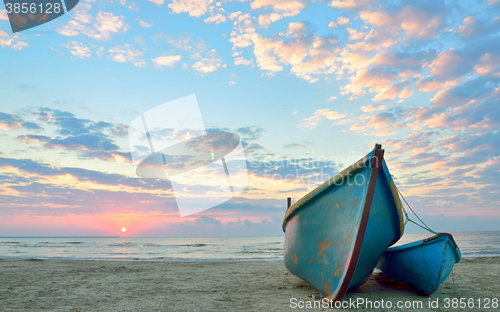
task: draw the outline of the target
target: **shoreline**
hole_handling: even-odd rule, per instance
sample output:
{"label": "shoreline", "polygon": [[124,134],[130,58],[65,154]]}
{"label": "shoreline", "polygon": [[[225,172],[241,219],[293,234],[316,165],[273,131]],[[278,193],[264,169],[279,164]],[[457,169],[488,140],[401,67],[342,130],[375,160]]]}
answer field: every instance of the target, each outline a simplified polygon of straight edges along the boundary
{"label": "shoreline", "polygon": [[16,260],[39,261],[45,260],[78,261],[119,261],[142,262],[195,262],[193,263],[202,262],[279,262],[283,263],[283,258],[277,259],[250,259],[228,258],[181,258],[159,259],[142,259],[138,258],[132,259],[108,258],[73,258],[69,257],[65,258],[61,257],[22,257],[4,256],[0,256],[0,260]]}
{"label": "shoreline", "polygon": [[[161,257],[161,259],[147,258],[91,258],[69,257],[52,257],[30,256],[26,257],[20,256],[6,256],[0,255],[0,260],[26,260],[30,261],[47,260],[76,261],[119,261],[142,262],[195,262],[193,263],[202,262],[272,262],[283,263],[282,257],[273,259],[259,258],[179,258]],[[500,263],[500,255],[493,255],[467,256],[462,255],[461,260],[489,259],[497,259]]]}
{"label": "shoreline", "polygon": [[[226,311],[291,311],[294,304],[312,304],[320,298],[319,294],[312,286],[291,274],[280,261],[157,261],[105,260],[75,260],[53,259],[44,260],[4,259],[0,263],[0,311]],[[481,258],[465,259],[455,265],[454,272],[430,298],[439,301],[442,306],[446,298],[468,298],[479,299],[500,297],[500,283],[497,278],[500,272],[500,257],[485,257]],[[367,282],[358,289],[348,292],[344,300],[359,300],[393,302],[422,302],[423,308],[411,309],[415,311],[448,311],[444,306],[437,309],[427,307],[429,299],[416,293],[402,285],[383,281],[374,273]],[[310,307],[308,311],[343,311],[343,309]],[[408,311],[408,309],[380,309],[375,311]]]}

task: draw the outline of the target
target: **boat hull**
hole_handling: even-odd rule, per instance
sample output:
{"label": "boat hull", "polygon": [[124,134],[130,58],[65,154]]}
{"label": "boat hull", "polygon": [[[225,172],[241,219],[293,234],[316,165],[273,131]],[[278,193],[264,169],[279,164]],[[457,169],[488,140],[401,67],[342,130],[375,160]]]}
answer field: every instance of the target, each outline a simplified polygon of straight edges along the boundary
{"label": "boat hull", "polygon": [[428,295],[432,294],[447,278],[450,274],[455,264],[459,262],[461,258],[461,253],[451,234],[445,233],[422,240],[388,249],[384,254],[378,265],[382,275],[390,279],[396,280],[400,281],[416,290],[421,294]]}
{"label": "boat hull", "polygon": [[322,295],[332,300],[340,300],[348,289],[362,285],[369,277],[385,250],[401,237],[404,227],[401,204],[383,157],[383,150],[375,148],[370,154],[304,197],[288,210],[283,223],[285,234],[284,263],[289,271],[313,285]]}

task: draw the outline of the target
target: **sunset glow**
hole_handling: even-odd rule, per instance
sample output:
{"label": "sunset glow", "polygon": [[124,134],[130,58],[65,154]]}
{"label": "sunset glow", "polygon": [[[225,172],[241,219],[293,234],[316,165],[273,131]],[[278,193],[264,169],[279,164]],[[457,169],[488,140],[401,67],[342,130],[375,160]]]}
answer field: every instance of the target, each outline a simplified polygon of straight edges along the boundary
{"label": "sunset glow", "polygon": [[[12,34],[5,11],[0,10],[0,43],[1,63],[0,140],[0,236],[86,235],[116,236],[120,231],[128,236],[282,235],[281,225],[288,196],[295,201],[368,153],[379,142],[385,150],[384,158],[398,188],[423,219],[441,231],[497,229],[500,217],[500,42],[499,1],[359,1],[252,0],[248,1],[82,1],[69,14],[20,34]],[[136,155],[149,155],[149,144],[130,144],[129,130],[147,141],[145,128],[129,129],[130,123],[146,113],[163,104],[195,94],[206,132],[232,132],[240,137],[244,151],[240,156],[248,168],[248,186],[234,197],[220,185],[228,184],[228,173],[205,166],[196,167],[196,175],[174,175],[151,178],[138,175],[132,161]],[[169,124],[147,130],[161,151],[173,141],[199,136],[196,128],[186,132],[172,126],[172,120],[182,121],[174,111]],[[230,200],[184,218],[180,216],[175,192],[186,197],[189,204],[227,195]],[[182,171],[180,162],[169,167]]]}

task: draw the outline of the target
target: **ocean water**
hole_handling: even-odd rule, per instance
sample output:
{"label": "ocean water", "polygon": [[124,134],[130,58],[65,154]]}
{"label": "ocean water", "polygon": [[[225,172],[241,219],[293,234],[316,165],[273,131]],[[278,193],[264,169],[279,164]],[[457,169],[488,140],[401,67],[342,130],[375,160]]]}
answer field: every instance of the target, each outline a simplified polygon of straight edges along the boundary
{"label": "ocean water", "polygon": [[174,260],[218,260],[277,261],[283,258],[283,249],[284,237],[216,237],[194,238],[121,238],[117,237],[107,238],[83,238],[78,237],[62,238],[0,238],[0,257],[5,258],[15,257],[20,258],[36,258],[83,259],[154,260],[163,261]]}
{"label": "ocean water", "polygon": [[[193,260],[204,261],[210,260],[221,261],[233,260],[246,261],[282,261],[283,251],[284,236],[275,237],[216,237],[194,238],[100,238],[71,237],[45,238],[0,238],[0,258],[30,258],[83,259],[136,260],[171,261]],[[500,256],[500,231],[485,231],[483,232],[452,232],[464,258]],[[407,243],[431,236],[431,233],[409,233],[404,235],[396,245]]]}
{"label": "ocean water", "polygon": [[[491,257],[500,257],[500,231],[468,231],[466,232],[450,232],[452,235],[460,250],[462,258]],[[435,234],[429,233],[409,233],[404,235],[395,245],[395,246],[408,243],[433,236]]]}

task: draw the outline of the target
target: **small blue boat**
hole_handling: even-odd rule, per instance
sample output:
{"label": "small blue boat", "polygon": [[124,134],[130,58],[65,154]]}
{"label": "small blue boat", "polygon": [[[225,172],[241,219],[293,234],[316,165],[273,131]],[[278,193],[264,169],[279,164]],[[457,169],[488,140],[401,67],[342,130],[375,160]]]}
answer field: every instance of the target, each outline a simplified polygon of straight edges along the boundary
{"label": "small blue boat", "polygon": [[383,157],[384,151],[378,143],[373,151],[334,177],[325,182],[288,208],[283,221],[283,229],[285,233],[284,262],[288,270],[312,285],[329,300],[337,301],[342,299],[347,290],[361,285],[368,279],[383,253],[402,236],[404,229],[404,220],[401,203],[396,189]]}
{"label": "small blue boat", "polygon": [[385,252],[377,266],[383,276],[390,279],[400,281],[427,296],[433,293],[447,278],[450,274],[455,264],[459,262],[461,258],[461,254],[459,249],[451,234],[445,233],[441,233],[432,237],[407,244],[390,248]]}

